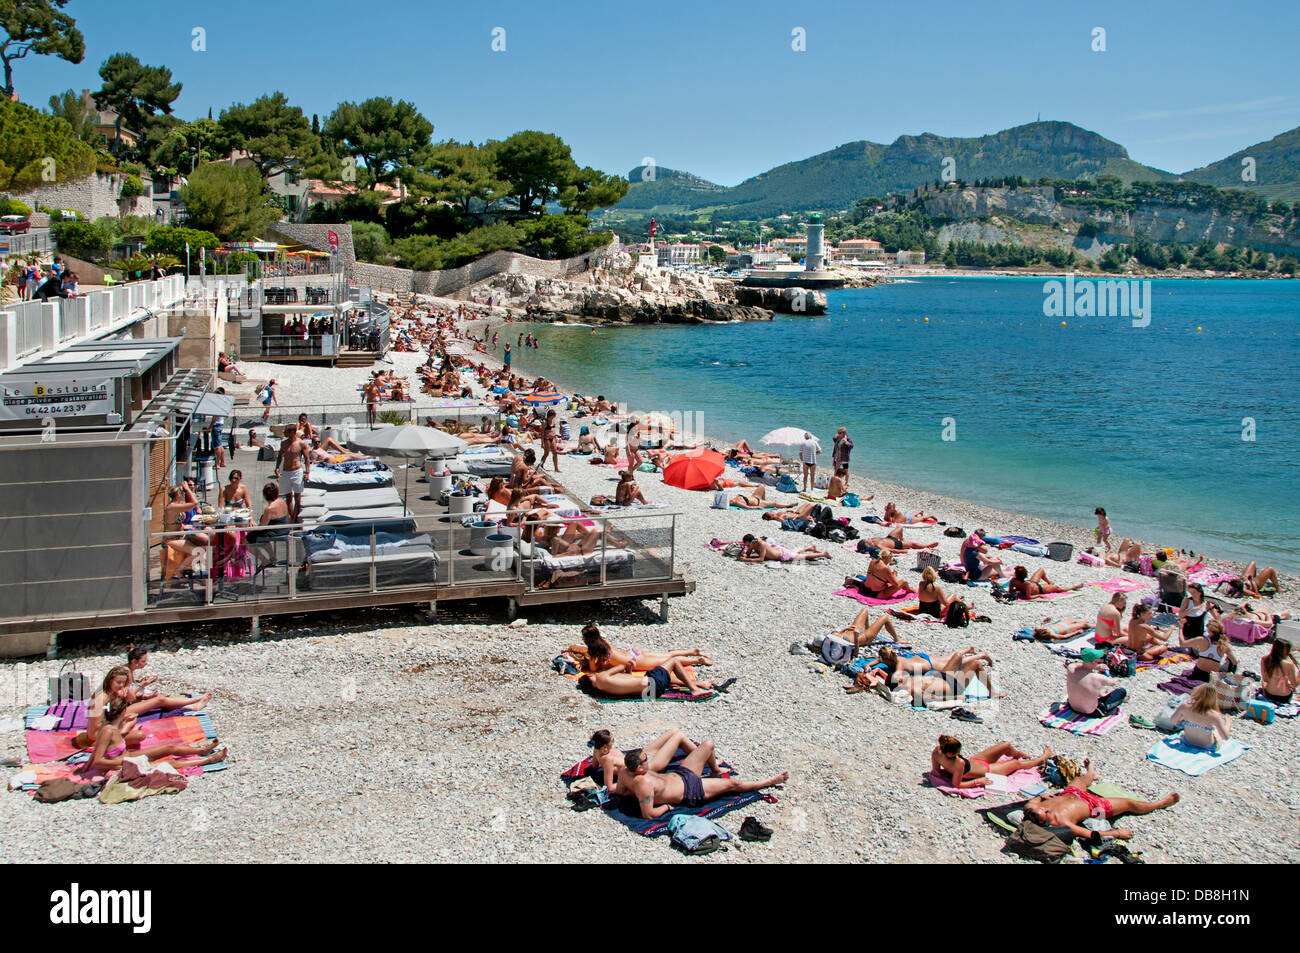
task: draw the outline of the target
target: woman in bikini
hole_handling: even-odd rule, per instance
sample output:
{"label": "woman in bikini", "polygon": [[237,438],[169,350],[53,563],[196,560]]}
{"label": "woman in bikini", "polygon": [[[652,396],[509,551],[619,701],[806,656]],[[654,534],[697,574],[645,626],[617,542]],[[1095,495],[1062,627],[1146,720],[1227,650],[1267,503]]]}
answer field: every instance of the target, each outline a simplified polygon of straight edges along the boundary
{"label": "woman in bikini", "polygon": [[648,505],[648,501],[634,479],[632,470],[624,470],[619,473],[620,481],[616,489],[615,500],[616,505],[626,506],[636,503]]}
{"label": "woman in bikini", "polygon": [[918,612],[942,619],[950,604],[955,601],[957,597],[946,595],[938,583],[938,575],[933,566],[927,566],[922,573],[922,580],[916,591],[919,601]]}
{"label": "woman in bikini", "polygon": [[1218,698],[1218,687],[1209,684],[1199,686],[1191,692],[1190,697],[1175,709],[1171,717],[1172,723],[1182,727],[1183,740],[1193,745],[1217,750],[1221,743],[1230,739],[1231,721],[1220,709]]}
{"label": "woman in bikini", "polygon": [[987,669],[992,667],[993,659],[988,653],[980,652],[972,645],[957,650],[934,661],[927,653],[921,652],[900,656],[894,647],[886,645],[879,650],[877,662],[860,674],[851,693],[880,685],[895,686],[912,677],[932,675],[941,680],[962,673],[963,685],[975,677],[986,682],[989,688]]}
{"label": "woman in bikini", "polygon": [[761,514],[761,519],[779,522],[787,518],[800,519],[810,519],[812,511],[818,505],[809,501],[791,509],[777,510],[767,510]]}
{"label": "woman in bikini", "polygon": [[569,652],[583,661],[582,670],[588,674],[620,666],[631,672],[643,672],[661,666],[665,666],[672,660],[679,660],[686,666],[702,665],[711,667],[712,661],[699,649],[671,650],[666,653],[654,653],[635,648],[624,650],[613,647],[601,634],[596,623],[592,622],[584,626],[581,632],[585,648],[570,645]]}
{"label": "woman in bikini", "polygon": [[893,502],[889,502],[885,506],[882,518],[885,523],[892,524],[916,524],[933,518],[931,514],[927,514],[922,509],[909,514],[902,513]]}
{"label": "woman in bikini", "polygon": [[1291,704],[1294,693],[1300,683],[1300,668],[1297,664],[1290,641],[1276,637],[1268,654],[1261,661],[1261,671],[1263,678],[1262,692],[1265,699],[1277,705],[1286,705]]}
{"label": "woman in bikini", "polygon": [[775,544],[761,537],[756,537],[752,534],[746,534],[742,539],[745,549],[737,559],[746,562],[755,562],[778,561],[782,563],[788,563],[832,558],[830,553],[821,551],[811,545],[794,550],[779,544]]}
{"label": "woman in bikini", "polygon": [[887,613],[882,613],[874,622],[870,622],[870,607],[864,606],[857,614],[850,625],[831,634],[836,637],[852,642],[856,648],[861,648],[874,642],[883,628],[900,648],[908,648],[899,642],[899,637],[893,622]]}
{"label": "woman in bikini", "polygon": [[1013,571],[1013,577],[1009,582],[1010,588],[1022,599],[1028,599],[1034,596],[1079,590],[1085,584],[1081,583],[1068,587],[1064,587],[1053,584],[1042,569],[1035,570],[1032,576],[1023,565],[1017,565]]}
{"label": "woman in bikini", "polygon": [[1133,606],[1126,634],[1113,640],[1113,644],[1125,646],[1136,655],[1139,661],[1152,661],[1171,650],[1166,643],[1173,631],[1159,631],[1148,623],[1155,613],[1153,607],[1139,602]]}
{"label": "woman in bikini", "polygon": [[1240,579],[1245,595],[1255,598],[1262,598],[1262,588],[1270,586],[1274,593],[1281,589],[1276,570],[1271,566],[1259,571],[1256,563],[1252,561],[1241,572]]}
{"label": "woman in bikini", "polygon": [[892,551],[883,547],[877,556],[871,560],[867,572],[864,576],[845,576],[844,584],[846,588],[855,589],[868,597],[882,599],[900,591],[907,593],[913,592],[911,585],[899,579],[891,567],[892,559]]}
{"label": "woman in bikini", "polygon": [[253,506],[247,485],[242,483],[242,470],[234,469],[229,472],[229,482],[220,492],[220,501],[223,506],[232,507],[241,506],[251,510]]}
{"label": "woman in bikini", "polygon": [[[93,696],[87,706],[87,727],[78,733],[73,740],[74,746],[80,749],[92,748],[98,739],[107,711],[122,709],[129,716],[131,726],[139,715],[154,710],[169,710],[177,708],[187,708],[193,711],[200,711],[211,699],[211,693],[195,698],[154,695],[143,698],[131,698],[132,669],[126,666],[116,666],[107,673],[100,691]],[[135,744],[144,736],[129,726],[122,730],[130,743]],[[147,662],[147,651],[143,657]]]}
{"label": "woman in bikini", "polygon": [[1180,632],[1179,646],[1195,653],[1196,657],[1194,667],[1190,674],[1193,679],[1208,682],[1214,673],[1235,671],[1238,667],[1238,662],[1232,649],[1222,623],[1217,619],[1212,619],[1206,624],[1207,634],[1203,637],[1188,639]]}
{"label": "woman in bikini", "polygon": [[740,494],[729,498],[730,506],[751,510],[758,509],[781,508],[782,504],[774,502],[768,502],[765,498],[766,486],[758,486],[751,494]]}
{"label": "woman in bikini", "polygon": [[140,749],[138,740],[132,744],[129,739],[140,732],[133,731],[135,717],[127,714],[127,706],[110,710],[105,723],[99,731],[90,763],[102,772],[120,769],[130,747],[132,757],[144,755],[151,763],[169,762],[176,768],[192,767],[224,761],[228,749],[215,750],[220,740],[215,738],[198,746],[176,743],[169,743]]}
{"label": "woman in bikini", "polygon": [[[1019,770],[1037,767],[1045,763],[1054,754],[1049,746],[1045,746],[1041,755],[1036,758],[1018,750],[1007,741],[999,742],[967,758],[961,755],[961,742],[952,736],[940,735],[937,746],[931,752],[932,770],[950,775],[954,788],[970,788],[983,787],[989,784],[989,775],[1007,776]],[[1004,756],[1012,760],[1001,761]]]}
{"label": "woman in bikini", "polygon": [[1035,628],[1032,633],[1035,639],[1048,640],[1069,640],[1093,628],[1093,624],[1085,619],[1070,618],[1053,623],[1048,619],[1044,619],[1039,627]]}
{"label": "woman in bikini", "polygon": [[1090,547],[1085,551],[1090,555],[1102,560],[1107,567],[1114,568],[1121,568],[1127,563],[1139,561],[1141,556],[1141,544],[1125,538],[1115,553],[1100,553],[1096,547]]}

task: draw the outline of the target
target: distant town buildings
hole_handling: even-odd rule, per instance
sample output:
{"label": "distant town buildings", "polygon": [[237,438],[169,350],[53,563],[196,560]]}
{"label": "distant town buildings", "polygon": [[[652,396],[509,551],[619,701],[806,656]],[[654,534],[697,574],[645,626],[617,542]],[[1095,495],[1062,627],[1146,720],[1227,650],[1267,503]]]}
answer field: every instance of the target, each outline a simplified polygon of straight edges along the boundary
{"label": "distant town buildings", "polygon": [[881,261],[885,259],[886,254],[880,242],[875,239],[849,239],[841,241],[834,251],[834,256],[837,260],[846,261]]}

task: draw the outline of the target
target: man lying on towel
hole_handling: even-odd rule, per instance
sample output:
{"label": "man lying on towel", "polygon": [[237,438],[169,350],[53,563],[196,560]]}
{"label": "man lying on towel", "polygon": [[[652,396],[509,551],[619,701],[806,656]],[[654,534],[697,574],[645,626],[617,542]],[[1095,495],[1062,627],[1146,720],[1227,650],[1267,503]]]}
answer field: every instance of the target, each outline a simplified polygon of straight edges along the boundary
{"label": "man lying on towel", "polygon": [[[1114,797],[1108,799],[1092,793],[1088,788],[1099,779],[1089,759],[1083,762],[1084,773],[1059,793],[1034,796],[1025,804],[1025,814],[1039,824],[1068,827],[1077,837],[1088,840],[1093,832],[1080,824],[1090,818],[1111,820],[1128,815],[1141,816],[1159,809],[1169,808],[1180,801],[1180,795],[1175,792],[1156,802],[1148,802],[1135,799]],[[1126,828],[1099,832],[1102,838],[1129,839],[1134,833]]]}
{"label": "man lying on towel", "polygon": [[[701,741],[679,764],[668,767],[678,748],[667,744],[645,749],[633,749],[624,756],[625,771],[619,771],[616,794],[636,798],[643,819],[654,819],[677,807],[696,808],[713,798],[729,794],[755,791],[784,783],[789,777],[788,770],[764,781],[743,781],[733,777],[721,777],[712,740]],[[714,776],[702,778],[701,773],[707,765]]]}

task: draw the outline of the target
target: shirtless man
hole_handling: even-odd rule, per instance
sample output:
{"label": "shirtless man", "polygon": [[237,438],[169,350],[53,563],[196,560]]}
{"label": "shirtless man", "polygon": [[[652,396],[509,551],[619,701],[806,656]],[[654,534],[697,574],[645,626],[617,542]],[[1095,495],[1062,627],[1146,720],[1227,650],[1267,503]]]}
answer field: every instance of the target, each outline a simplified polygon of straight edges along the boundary
{"label": "shirtless man", "polygon": [[368,426],[372,428],[377,424],[377,404],[381,397],[382,386],[377,377],[372,376],[365,384],[363,388],[363,398],[366,402]]}
{"label": "shirtless man", "polygon": [[[639,748],[628,752],[624,757],[624,771],[619,772],[618,793],[635,797],[642,817],[647,820],[656,818],[677,807],[697,808],[710,799],[726,794],[756,791],[784,783],[789,777],[788,770],[764,781],[743,781],[733,777],[718,777],[719,769],[712,740],[704,740],[676,766],[668,767],[677,750],[676,746],[664,745],[651,755]],[[712,775],[704,779],[700,775],[707,765]]]}
{"label": "shirtless man", "polygon": [[1115,593],[1108,602],[1099,610],[1096,621],[1096,641],[1100,643],[1112,641],[1127,634],[1122,618],[1127,602],[1127,597],[1122,593]]}
{"label": "shirtless man", "polygon": [[903,540],[901,527],[896,527],[887,537],[869,537],[865,538],[866,543],[882,550],[899,551],[921,549],[934,549],[938,547],[938,542],[922,544]]}
{"label": "shirtless man", "polygon": [[[1099,779],[1089,759],[1083,762],[1085,774],[1075,780],[1060,793],[1035,796],[1026,803],[1025,814],[1040,824],[1068,827],[1075,836],[1086,840],[1092,837],[1093,832],[1081,824],[1090,817],[1111,820],[1127,815],[1142,816],[1156,810],[1169,808],[1180,801],[1180,795],[1175,792],[1156,802],[1148,802],[1126,798],[1103,798],[1090,792],[1089,787]],[[1127,839],[1133,836],[1132,831],[1125,828],[1099,832],[1101,838]]]}
{"label": "shirtless man", "polygon": [[792,509],[776,510],[767,510],[762,514],[761,519],[779,521],[789,518],[802,519],[810,519],[812,511],[818,504],[806,502]]}
{"label": "shirtless man", "polygon": [[277,456],[275,470],[273,475],[279,478],[279,489],[287,504],[291,524],[298,524],[301,505],[301,496],[306,479],[309,475],[311,462],[310,455],[310,446],[299,436],[295,425],[285,425],[283,439]]}

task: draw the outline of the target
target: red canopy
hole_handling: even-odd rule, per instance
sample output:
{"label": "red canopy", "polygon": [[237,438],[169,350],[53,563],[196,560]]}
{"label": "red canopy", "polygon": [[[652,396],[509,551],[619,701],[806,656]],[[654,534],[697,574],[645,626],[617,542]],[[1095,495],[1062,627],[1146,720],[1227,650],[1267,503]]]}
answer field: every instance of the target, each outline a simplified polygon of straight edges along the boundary
{"label": "red canopy", "polygon": [[702,448],[685,452],[670,459],[663,471],[664,482],[669,485],[691,490],[702,490],[707,488],[725,471],[725,460],[719,452]]}

